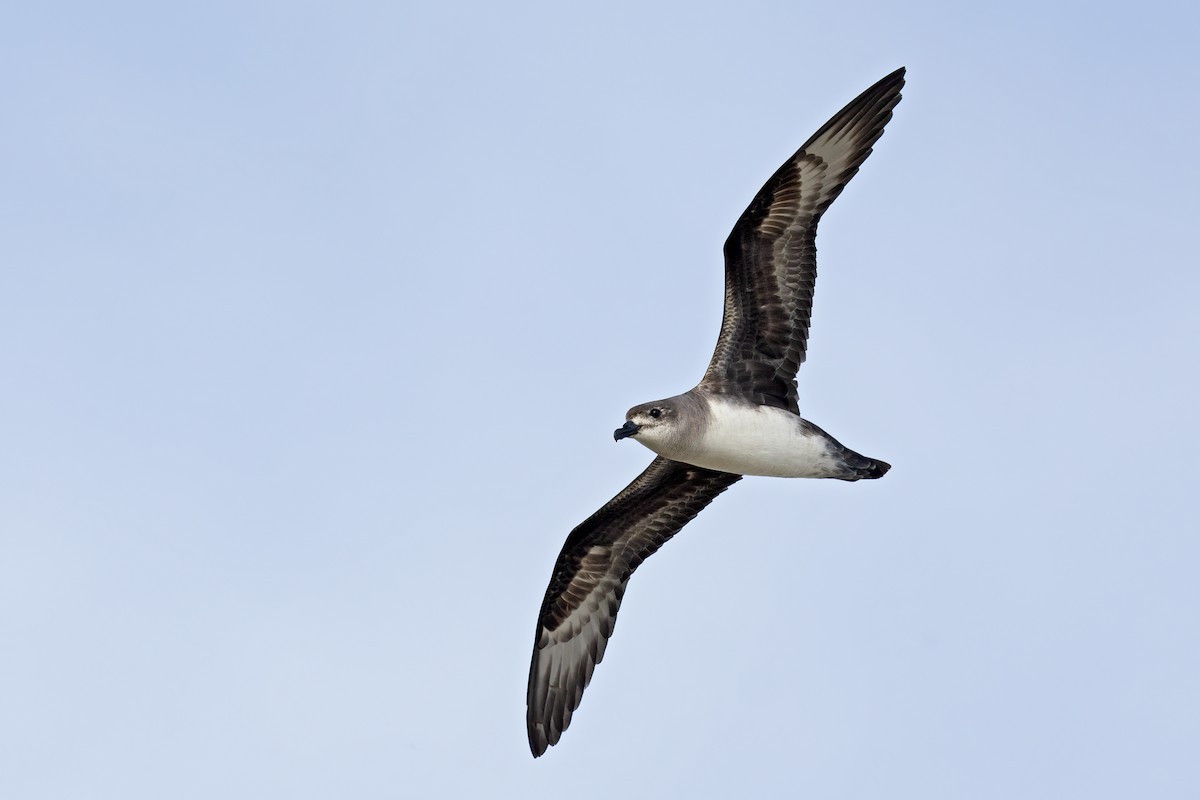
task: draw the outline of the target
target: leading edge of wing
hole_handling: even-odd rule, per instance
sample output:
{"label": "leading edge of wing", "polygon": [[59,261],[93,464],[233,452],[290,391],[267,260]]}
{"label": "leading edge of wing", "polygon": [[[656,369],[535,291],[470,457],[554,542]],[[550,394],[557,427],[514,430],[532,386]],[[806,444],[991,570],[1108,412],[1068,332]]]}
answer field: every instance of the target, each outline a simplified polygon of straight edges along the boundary
{"label": "leading edge of wing", "polygon": [[755,403],[797,410],[795,377],[805,358],[816,274],[816,228],[821,217],[866,160],[900,100],[905,70],[901,68],[874,84],[832,117],[769,178],[737,221],[724,246],[726,269],[724,317],[714,354],[700,385],[713,392],[740,394]]}
{"label": "leading edge of wing", "polygon": [[527,692],[527,726],[531,751],[536,758],[559,740],[576,709],[611,636],[627,582],[636,568],[689,522],[718,495],[740,479],[740,475],[708,470],[659,457],[634,481],[570,533],[556,561],[539,614]]}

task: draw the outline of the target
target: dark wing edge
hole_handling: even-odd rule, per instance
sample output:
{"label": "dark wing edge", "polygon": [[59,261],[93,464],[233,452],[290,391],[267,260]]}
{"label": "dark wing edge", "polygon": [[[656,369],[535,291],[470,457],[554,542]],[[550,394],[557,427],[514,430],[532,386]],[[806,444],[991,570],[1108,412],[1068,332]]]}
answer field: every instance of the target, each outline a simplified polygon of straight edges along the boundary
{"label": "dark wing edge", "polygon": [[539,614],[527,692],[527,724],[530,749],[536,758],[559,741],[579,704],[596,666],[602,660],[628,580],[636,568],[742,476],[699,468],[657,456],[645,471],[628,486],[570,533],[556,561]]}
{"label": "dark wing edge", "polygon": [[830,119],[772,175],[739,218],[725,244],[726,277],[724,315],[717,347],[699,387],[717,393],[743,395],[755,403],[784,408],[799,414],[795,378],[800,365],[805,359],[816,273],[816,229],[822,215],[866,160],[901,98],[905,69],[900,68],[870,87]]}

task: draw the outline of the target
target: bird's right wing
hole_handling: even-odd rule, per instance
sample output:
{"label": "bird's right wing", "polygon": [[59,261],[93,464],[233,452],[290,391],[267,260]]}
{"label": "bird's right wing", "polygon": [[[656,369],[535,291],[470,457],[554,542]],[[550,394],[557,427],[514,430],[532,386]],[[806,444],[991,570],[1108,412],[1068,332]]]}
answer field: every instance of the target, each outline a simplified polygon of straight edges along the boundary
{"label": "bird's right wing", "polygon": [[580,700],[596,665],[602,660],[628,580],[637,567],[708,505],[715,497],[740,479],[739,475],[703,469],[657,456],[647,469],[626,488],[570,533],[556,562],[539,616],[528,685],[527,716],[529,743],[535,758],[559,740]]}

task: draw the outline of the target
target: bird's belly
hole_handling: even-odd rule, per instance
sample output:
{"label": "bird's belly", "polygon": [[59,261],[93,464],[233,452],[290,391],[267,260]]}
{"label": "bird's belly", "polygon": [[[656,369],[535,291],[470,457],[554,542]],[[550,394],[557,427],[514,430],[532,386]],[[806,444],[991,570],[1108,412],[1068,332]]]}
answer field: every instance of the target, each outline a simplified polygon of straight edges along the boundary
{"label": "bird's belly", "polygon": [[819,478],[836,477],[841,471],[825,437],[805,426],[798,416],[782,409],[721,403],[713,405],[710,423],[698,446],[685,461],[705,468],[746,475]]}

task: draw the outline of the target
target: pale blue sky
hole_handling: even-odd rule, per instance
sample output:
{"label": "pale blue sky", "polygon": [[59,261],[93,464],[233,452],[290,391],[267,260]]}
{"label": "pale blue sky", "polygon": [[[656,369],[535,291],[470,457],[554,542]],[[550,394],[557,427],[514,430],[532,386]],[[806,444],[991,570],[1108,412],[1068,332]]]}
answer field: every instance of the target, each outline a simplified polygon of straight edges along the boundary
{"label": "pale blue sky", "polygon": [[[1085,798],[1200,797],[1200,561],[1197,404],[1198,12],[1181,3],[799,4],[46,3],[7,8],[0,28],[0,795],[9,799],[535,797]],[[803,413],[849,446],[895,465],[878,483],[743,480],[637,572],[609,650],[564,741],[535,763],[524,740],[524,691],[536,612],[562,539],[650,461],[638,444],[610,440],[628,406],[690,388],[707,363],[721,314],[721,244],[742,207],[781,161],[856,93],[901,64],[909,68],[905,98],[871,159],[822,223],[814,328],[799,388]]]}

